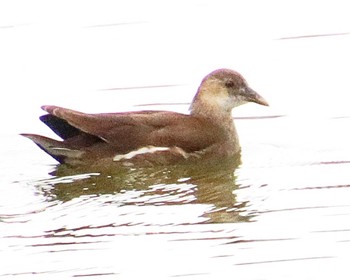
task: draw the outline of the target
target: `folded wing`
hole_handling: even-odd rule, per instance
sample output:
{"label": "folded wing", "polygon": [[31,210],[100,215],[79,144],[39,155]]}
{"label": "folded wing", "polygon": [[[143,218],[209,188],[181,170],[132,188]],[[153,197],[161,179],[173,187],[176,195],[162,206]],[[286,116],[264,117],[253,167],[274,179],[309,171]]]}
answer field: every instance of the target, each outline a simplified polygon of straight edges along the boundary
{"label": "folded wing", "polygon": [[40,118],[46,124],[59,136],[63,139],[66,146],[70,146],[76,150],[87,148],[92,149],[96,146],[100,149],[102,144],[106,145],[117,153],[126,153],[144,146],[178,147],[187,152],[193,152],[204,149],[216,142],[222,133],[215,126],[194,117],[178,113],[163,111],[147,111],[118,113],[88,114],[55,106],[43,106],[43,109],[50,114]]}

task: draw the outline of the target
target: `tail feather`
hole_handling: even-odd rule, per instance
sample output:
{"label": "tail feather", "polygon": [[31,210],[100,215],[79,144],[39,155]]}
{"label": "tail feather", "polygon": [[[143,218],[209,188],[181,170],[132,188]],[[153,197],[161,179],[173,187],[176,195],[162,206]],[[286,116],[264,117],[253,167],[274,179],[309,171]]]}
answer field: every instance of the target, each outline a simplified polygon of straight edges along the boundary
{"label": "tail feather", "polygon": [[83,151],[73,149],[67,146],[63,141],[59,141],[46,137],[34,134],[21,134],[21,135],[30,139],[31,140],[43,150],[51,156],[60,163],[65,163],[68,159],[68,161],[72,160],[76,160],[80,159],[83,153]]}
{"label": "tail feather", "polygon": [[66,121],[62,119],[50,114],[47,114],[40,117],[40,120],[44,123],[54,132],[62,139],[66,139],[82,134],[82,133],[83,132],[76,128],[71,125]]}

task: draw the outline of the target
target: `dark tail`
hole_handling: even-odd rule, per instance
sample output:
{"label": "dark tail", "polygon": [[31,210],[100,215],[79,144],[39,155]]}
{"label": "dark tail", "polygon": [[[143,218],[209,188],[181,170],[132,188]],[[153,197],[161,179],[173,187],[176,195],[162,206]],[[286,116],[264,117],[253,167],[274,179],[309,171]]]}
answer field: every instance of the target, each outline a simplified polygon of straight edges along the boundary
{"label": "dark tail", "polygon": [[61,138],[64,139],[72,138],[73,137],[81,134],[83,132],[69,124],[68,122],[62,119],[50,114],[40,116],[40,120],[44,123],[54,132]]}

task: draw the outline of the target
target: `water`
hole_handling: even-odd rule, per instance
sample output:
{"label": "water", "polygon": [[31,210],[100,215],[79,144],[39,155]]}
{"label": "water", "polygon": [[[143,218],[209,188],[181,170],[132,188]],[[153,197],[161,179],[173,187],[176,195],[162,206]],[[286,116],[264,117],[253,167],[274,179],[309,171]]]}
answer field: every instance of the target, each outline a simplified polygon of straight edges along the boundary
{"label": "water", "polygon": [[[177,279],[349,279],[348,266],[350,243],[350,148],[348,96],[350,89],[348,81],[350,36],[346,3],[339,1],[296,1],[281,4],[274,1],[178,1],[116,2],[79,1],[73,2],[17,1],[0,8],[0,35],[1,77],[0,90],[3,94],[0,116],[2,120],[0,161],[0,278],[5,279],[64,279],[73,277],[95,279]],[[253,104],[240,107],[233,112],[242,147],[241,161],[213,166],[167,167],[126,170],[69,170],[57,167],[56,163],[28,140],[17,135],[21,132],[30,132],[54,136],[38,119],[41,104],[55,104],[88,112],[100,112],[148,109],[166,109],[185,112],[202,77],[220,66],[232,68],[242,73],[253,88],[268,100],[271,106],[267,108]]]}

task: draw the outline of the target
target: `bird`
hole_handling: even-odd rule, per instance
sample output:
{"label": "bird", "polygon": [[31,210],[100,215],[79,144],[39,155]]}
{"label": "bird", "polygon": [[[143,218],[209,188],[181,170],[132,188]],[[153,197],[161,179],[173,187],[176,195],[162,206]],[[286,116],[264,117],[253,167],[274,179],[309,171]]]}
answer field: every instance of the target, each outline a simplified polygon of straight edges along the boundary
{"label": "bird", "polygon": [[188,114],[161,110],[150,110],[110,113],[99,113],[89,114],[57,106],[49,105],[42,106],[42,109],[48,113],[39,119],[63,140],[61,141],[39,135],[26,133],[20,134],[31,140],[58,162],[70,166],[78,166],[102,164],[131,167],[138,166],[153,166],[210,161],[220,161],[224,159],[234,158],[241,150],[237,133],[231,113],[232,109],[248,102],[253,102],[261,105],[268,106],[267,101],[250,87],[241,74],[233,70],[224,68],[215,70],[204,77],[190,105]]}

